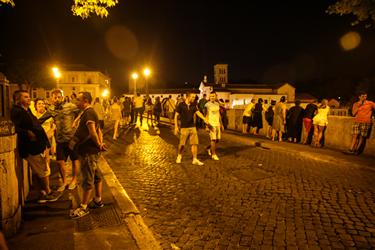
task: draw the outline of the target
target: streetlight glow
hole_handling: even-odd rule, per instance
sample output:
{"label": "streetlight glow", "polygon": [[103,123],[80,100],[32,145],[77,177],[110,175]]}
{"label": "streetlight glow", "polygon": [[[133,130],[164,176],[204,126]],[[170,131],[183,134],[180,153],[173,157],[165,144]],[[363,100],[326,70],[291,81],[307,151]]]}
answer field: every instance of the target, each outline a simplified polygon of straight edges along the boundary
{"label": "streetlight glow", "polygon": [[104,98],[108,97],[109,93],[109,90],[108,89],[104,89],[102,93],[102,97]]}
{"label": "streetlight glow", "polygon": [[146,77],[148,77],[151,73],[151,72],[149,68],[145,68],[143,72]]}
{"label": "streetlight glow", "polygon": [[61,73],[58,67],[53,67],[52,70],[53,73],[55,78],[57,78],[57,79],[61,77]]}
{"label": "streetlight glow", "polygon": [[134,80],[138,79],[138,74],[135,72],[131,75]]}

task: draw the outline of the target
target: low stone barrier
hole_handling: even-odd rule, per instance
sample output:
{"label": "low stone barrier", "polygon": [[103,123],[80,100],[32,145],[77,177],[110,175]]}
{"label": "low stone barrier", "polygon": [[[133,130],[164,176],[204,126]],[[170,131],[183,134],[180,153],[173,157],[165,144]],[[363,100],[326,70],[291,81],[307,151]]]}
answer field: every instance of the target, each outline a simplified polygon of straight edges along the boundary
{"label": "low stone barrier", "polygon": [[[325,132],[325,145],[332,148],[336,148],[342,150],[349,149],[351,142],[351,127],[353,123],[354,118],[346,116],[328,116],[328,124],[327,128]],[[242,131],[242,119],[243,109],[231,109],[227,110],[228,122],[228,128],[232,130]],[[375,156],[375,124],[373,124],[371,133],[369,137],[366,141],[366,145],[363,153],[367,155]],[[263,128],[259,132],[260,135],[265,135],[266,130],[265,129],[268,124],[264,117],[263,113]]]}

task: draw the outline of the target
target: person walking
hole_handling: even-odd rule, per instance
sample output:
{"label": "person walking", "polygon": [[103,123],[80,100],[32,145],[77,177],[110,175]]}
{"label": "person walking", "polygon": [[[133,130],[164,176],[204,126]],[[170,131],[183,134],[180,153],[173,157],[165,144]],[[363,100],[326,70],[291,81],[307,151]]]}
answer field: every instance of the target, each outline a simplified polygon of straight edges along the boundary
{"label": "person walking", "polygon": [[[59,167],[60,172],[62,179],[62,185],[58,189],[58,191],[64,191],[67,186],[70,191],[76,188],[78,173],[79,175],[79,163],[78,156],[74,151],[70,150],[68,146],[70,141],[73,137],[75,130],[74,122],[79,113],[79,110],[76,105],[71,102],[69,103],[63,103],[63,93],[61,89],[56,89],[51,92],[51,102],[52,104],[49,108],[48,112],[50,112],[53,118],[56,125],[56,161]],[[67,177],[66,168],[65,164],[68,158],[69,157],[72,162],[73,167],[72,180],[68,185]]]}
{"label": "person walking", "polygon": [[275,109],[273,122],[272,127],[273,127],[272,136],[272,141],[275,141],[276,132],[278,135],[278,141],[281,142],[282,142],[282,137],[284,132],[285,134],[286,116],[286,112],[287,108],[285,103],[286,101],[285,95],[280,98],[280,102],[276,104]]}
{"label": "person walking", "polygon": [[160,118],[162,110],[162,108],[160,98],[158,95],[155,99],[155,103],[153,107],[153,112],[155,120],[156,127],[157,126],[161,125],[160,124]]}
{"label": "person walking", "polygon": [[151,97],[149,97],[146,99],[145,106],[146,118],[147,124],[149,124],[149,120],[151,120],[151,125],[153,122],[153,103]]}
{"label": "person walking", "polygon": [[314,135],[313,139],[312,146],[317,147],[322,147],[321,140],[323,136],[323,133],[325,129],[328,124],[328,117],[330,109],[328,105],[328,100],[324,99],[321,102],[320,106],[318,107],[317,114],[315,115],[313,119],[314,131]]}
{"label": "person walking", "polygon": [[[102,198],[102,179],[98,167],[98,160],[100,156],[100,152],[106,150],[106,146],[103,142],[102,132],[98,124],[99,122],[97,114],[91,106],[92,98],[90,92],[80,92],[77,97],[77,106],[83,111],[80,117],[79,125],[74,135],[70,148],[76,152],[79,156],[81,166],[82,178],[83,176],[82,184],[83,192],[81,205],[71,212],[70,216],[74,219],[80,218],[88,214],[89,214],[89,208],[93,209],[103,207],[104,205]],[[94,197],[92,200],[92,194],[95,189]]]}
{"label": "person walking", "polygon": [[30,109],[30,98],[29,93],[25,90],[18,90],[14,92],[13,97],[14,104],[11,110],[11,119],[15,127],[17,135],[17,146],[20,157],[26,160],[33,171],[41,181],[42,186],[40,192],[41,195],[38,201],[40,203],[52,202],[57,200],[60,196],[60,193],[51,191],[49,178],[50,174],[50,169],[46,162],[45,155],[45,150],[50,147],[47,135],[36,117],[32,113]]}
{"label": "person walking", "polygon": [[[208,121],[198,109],[195,103],[196,94],[194,93],[187,94],[187,98],[176,107],[175,119],[175,136],[180,132],[180,140],[178,148],[178,153],[176,163],[181,163],[182,159],[182,155],[188,137],[189,138],[191,147],[191,151],[193,156],[192,164],[201,166],[205,164],[198,160],[197,156],[198,150],[198,144],[199,144],[197,131],[195,121],[195,117],[196,115],[202,119],[206,124],[210,123]],[[178,119],[180,118],[181,126],[179,130],[178,123]]]}
{"label": "person walking", "polygon": [[210,146],[209,144],[206,148],[210,157],[214,160],[218,161],[220,159],[219,158],[216,153],[216,147],[219,142],[221,138],[221,132],[224,131],[224,126],[223,126],[221,117],[220,112],[220,105],[217,101],[217,96],[216,92],[211,92],[209,96],[209,101],[205,104],[206,116],[206,117],[208,121],[207,128],[209,132],[210,140]]}
{"label": "person walking", "polygon": [[352,126],[352,139],[350,147],[347,153],[353,154],[357,154],[361,153],[360,150],[368,135],[372,125],[371,118],[372,113],[375,109],[375,103],[367,100],[367,92],[360,92],[358,96],[358,102],[354,103],[352,109],[352,113],[354,116],[354,122]]}

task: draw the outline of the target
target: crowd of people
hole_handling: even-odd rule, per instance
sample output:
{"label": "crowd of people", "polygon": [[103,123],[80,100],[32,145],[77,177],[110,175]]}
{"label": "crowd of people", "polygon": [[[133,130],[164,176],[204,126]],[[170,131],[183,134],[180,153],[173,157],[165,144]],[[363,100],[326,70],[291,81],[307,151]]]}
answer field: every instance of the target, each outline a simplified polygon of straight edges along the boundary
{"label": "crowd of people", "polygon": [[[330,110],[327,99],[322,99],[320,103],[315,100],[308,104],[305,108],[301,107],[301,102],[297,99],[293,106],[288,109],[286,103],[287,101],[285,96],[281,96],[279,102],[273,101],[269,104],[263,102],[262,98],[253,98],[250,103],[246,106],[243,112],[242,127],[242,133],[257,135],[260,129],[265,126],[266,136],[273,141],[281,141],[286,140],[297,143],[310,144],[314,147],[322,147],[324,143],[324,133],[327,127]],[[347,153],[356,154],[360,153],[360,148],[364,141],[368,137],[372,124],[371,118],[375,107],[375,103],[367,100],[367,93],[361,92],[358,96],[358,100],[353,106],[351,111],[355,119],[352,128],[352,141],[351,146]]]}
{"label": "crowd of people", "polygon": [[[216,149],[221,137],[222,132],[227,128],[228,120],[224,101],[218,98],[215,92],[210,93],[208,99],[205,94],[200,100],[195,93],[182,94],[175,100],[170,96],[163,98],[163,96],[142,96],[142,95],[115,97],[110,100],[101,100],[97,97],[93,101],[90,92],[84,92],[64,98],[63,91],[56,89],[51,92],[51,100],[36,99],[32,103],[28,92],[24,90],[15,91],[13,98],[14,104],[11,111],[11,119],[15,125],[18,136],[18,148],[20,156],[26,160],[41,183],[39,203],[53,202],[59,199],[64,190],[74,190],[77,186],[79,172],[82,176],[83,197],[80,206],[71,212],[71,218],[79,218],[89,213],[89,209],[102,207],[102,181],[98,168],[98,159],[101,151],[106,151],[106,146],[103,140],[103,127],[108,120],[113,127],[113,140],[117,140],[120,135],[120,126],[142,125],[144,118],[149,126],[160,126],[160,116],[165,117],[175,134],[179,136],[179,142],[176,163],[181,163],[185,146],[188,140],[191,147],[192,159],[192,164],[201,166],[205,164],[198,159],[198,147],[199,143],[197,128],[204,128],[210,136],[205,149],[212,160],[218,161],[219,157]],[[288,109],[286,104],[287,100],[283,95],[278,102],[272,101],[268,104],[260,98],[253,98],[243,111],[242,132],[248,134],[258,135],[260,129],[265,129],[267,137],[274,141],[288,140],[292,142],[300,142],[321,148],[325,130],[328,123],[329,108],[326,98],[319,103],[313,101],[303,108],[297,99],[294,106]],[[367,93],[360,93],[358,102],[353,105],[352,112],[355,117],[355,121],[352,128],[352,142],[348,153],[354,154],[358,152],[371,128],[371,116],[375,108],[375,103],[367,100]],[[61,177],[61,185],[52,191],[50,184],[50,164],[51,156],[55,157]],[[66,163],[69,158],[72,163],[72,178],[68,178]]]}

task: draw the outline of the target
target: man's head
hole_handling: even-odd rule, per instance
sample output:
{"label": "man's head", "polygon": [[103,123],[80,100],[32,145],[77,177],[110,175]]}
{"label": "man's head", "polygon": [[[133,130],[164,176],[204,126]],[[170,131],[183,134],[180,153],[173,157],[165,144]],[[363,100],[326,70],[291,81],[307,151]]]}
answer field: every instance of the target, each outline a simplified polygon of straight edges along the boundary
{"label": "man's head", "polygon": [[13,100],[15,104],[20,105],[27,108],[28,107],[29,107],[31,101],[30,98],[29,93],[25,90],[18,90],[14,92],[13,96]]}
{"label": "man's head", "polygon": [[359,100],[363,102],[366,101],[367,97],[367,93],[363,91],[358,93]]}
{"label": "man's head", "polygon": [[188,93],[186,94],[187,98],[186,101],[189,103],[193,103],[195,101],[196,95],[195,93]]}
{"label": "man's head", "polygon": [[51,103],[54,105],[61,105],[59,104],[63,103],[63,94],[62,90],[58,89],[54,89],[53,91],[52,89],[51,96]]}
{"label": "man's head", "polygon": [[90,92],[79,92],[78,96],[77,97],[77,104],[78,108],[83,109],[84,109],[91,104],[92,100],[92,97]]}
{"label": "man's head", "polygon": [[212,102],[215,102],[217,98],[217,96],[216,92],[211,92],[209,96],[209,100]]}

